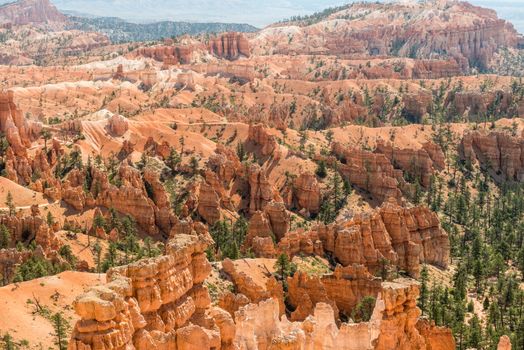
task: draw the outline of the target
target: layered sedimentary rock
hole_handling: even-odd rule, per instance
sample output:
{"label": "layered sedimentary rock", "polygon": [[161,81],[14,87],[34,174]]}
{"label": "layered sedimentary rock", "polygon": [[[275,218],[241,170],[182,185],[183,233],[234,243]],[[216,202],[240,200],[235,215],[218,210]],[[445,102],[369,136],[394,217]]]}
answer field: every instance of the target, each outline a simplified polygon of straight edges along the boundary
{"label": "layered sedimentary rock", "polygon": [[285,206],[282,202],[278,202],[272,201],[266,205],[263,211],[256,211],[250,219],[248,229],[247,235],[244,242],[243,250],[247,250],[251,249],[257,256],[270,258],[275,256],[277,252],[275,248],[275,242],[281,242],[286,236],[290,227],[290,216]]}
{"label": "layered sedimentary rock", "polygon": [[[502,47],[516,47],[518,43],[518,34],[511,24],[498,18],[494,11],[474,6],[465,2],[445,1],[431,1],[420,3],[406,2],[389,4],[357,4],[349,5],[317,21],[310,22],[298,20],[294,22],[277,24],[261,30],[251,43],[256,54],[325,54],[363,56],[373,56],[396,55],[406,57],[429,58],[441,57],[447,59],[452,56],[464,73],[470,66],[487,67],[497,50]],[[431,18],[427,16],[428,11],[432,13]]]}
{"label": "layered sedimentary rock", "polygon": [[125,117],[120,115],[114,114],[109,119],[109,128],[112,134],[116,136],[122,136],[126,133],[129,128],[129,121]]}
{"label": "layered sedimentary rock", "polygon": [[328,225],[320,225],[309,232],[302,234],[304,241],[308,235],[311,242],[321,240],[324,251],[331,253],[343,266],[357,264],[366,266],[374,274],[386,265],[390,264],[403,270],[415,277],[419,276],[421,262],[445,268],[448,266],[450,249],[449,236],[441,229],[437,215],[424,207],[418,207],[406,209],[393,202],[386,202],[380,209],[364,215],[358,215],[351,220]]}
{"label": "layered sedimentary rock", "polygon": [[49,24],[54,22],[59,23],[63,23],[67,22],[66,16],[59,12],[55,6],[48,0],[22,0],[2,6],[0,6],[0,22],[7,22],[14,26],[18,26],[30,24]]}
{"label": "layered sedimentary rock", "polygon": [[282,202],[282,200],[278,192],[277,192],[269,181],[263,169],[258,164],[251,164],[248,169],[247,174],[249,186],[249,212],[254,213],[257,211],[263,211],[269,203],[273,201],[278,202]]}
{"label": "layered sedimentary rock", "polygon": [[321,194],[320,193],[320,186],[317,180],[315,175],[308,173],[302,173],[294,180],[293,185],[293,198],[296,202],[296,206],[298,210],[305,209],[308,214],[317,214],[320,209]]}
{"label": "layered sedimentary rock", "polygon": [[6,138],[14,152],[18,156],[25,156],[26,150],[30,145],[32,141],[36,140],[40,134],[41,129],[42,127],[40,123],[29,121],[25,118],[22,112],[17,107],[14,101],[14,95],[13,91],[0,91],[0,132],[5,133]]}
{"label": "layered sedimentary rock", "polygon": [[233,60],[237,59],[242,56],[249,57],[250,55],[249,43],[246,37],[241,33],[229,32],[231,33],[224,33],[216,37],[211,38],[209,42],[209,51],[214,55],[220,58],[224,58],[229,60]]}
{"label": "layered sedimentary rock", "polygon": [[497,346],[497,350],[511,350],[512,348],[511,342],[510,338],[506,335],[505,335],[501,337]]}
{"label": "layered sedimentary rock", "polygon": [[188,45],[186,46],[178,45],[176,46],[165,46],[143,47],[138,49],[129,54],[133,57],[142,57],[151,58],[159,62],[163,62],[167,61],[172,64],[176,62],[178,64],[189,64],[192,60],[193,53],[195,49],[193,46]]}
{"label": "layered sedimentary rock", "polygon": [[428,143],[426,147],[431,152],[429,152],[424,148],[416,150],[410,149],[400,149],[395,147],[391,144],[380,141],[377,145],[375,152],[385,155],[394,166],[402,170],[418,180],[425,187],[429,187],[431,175],[437,170],[442,170],[445,166],[443,153],[436,144]]}
{"label": "layered sedimentary rock", "polygon": [[399,200],[402,196],[401,187],[405,184],[402,171],[394,168],[388,158],[383,154],[379,154],[352,148],[348,148],[338,143],[333,143],[332,150],[342,164],[339,169],[342,174],[354,185],[370,192],[376,198],[383,201],[391,197]]}
{"label": "layered sedimentary rock", "polygon": [[249,128],[248,137],[248,141],[254,144],[258,149],[262,157],[267,157],[271,156],[275,159],[279,159],[279,149],[280,147],[274,135],[269,134],[268,130],[261,124],[250,124]]}
{"label": "layered sedimentary rock", "polygon": [[364,266],[360,265],[354,265],[345,267],[338,266],[332,274],[321,276],[309,276],[304,272],[298,272],[292,277],[288,278],[288,297],[287,302],[296,309],[291,315],[291,320],[304,320],[307,316],[312,315],[316,304],[321,302],[329,304],[333,309],[335,313],[335,318],[339,320],[339,312],[347,316],[351,316],[351,312],[361,299],[367,296],[376,297],[381,290],[381,279],[372,276]]}
{"label": "layered sedimentary rock", "polygon": [[[280,314],[284,313],[285,309],[283,296],[285,295],[282,287],[270,273],[262,278],[255,279],[247,273],[243,271],[237,266],[236,262],[227,259],[223,261],[222,266],[224,271],[232,280],[235,286],[237,293],[246,296],[251,303],[257,303],[267,299],[274,298],[279,301],[279,305]],[[252,260],[247,260],[249,264],[255,262]]]}
{"label": "layered sedimentary rock", "polygon": [[446,333],[438,329],[429,327],[420,332],[416,327],[420,311],[416,306],[416,299],[419,292],[418,285],[408,280],[399,280],[383,283],[370,321],[353,324],[342,324],[339,329],[335,322],[335,315],[332,307],[325,303],[318,303],[315,308],[314,313],[302,322],[291,323],[285,318],[279,319],[278,308],[278,303],[272,299],[262,302],[257,305],[251,304],[239,309],[235,314],[236,333],[235,342],[241,349],[331,349],[349,350],[398,349],[403,350],[416,349],[420,350],[430,349],[436,339],[440,339],[441,343],[437,349],[450,350],[455,349],[455,343],[450,331]]}
{"label": "layered sedimentary rock", "polygon": [[235,63],[221,64],[210,63],[205,65],[195,67],[195,70],[204,74],[211,75],[217,75],[237,81],[242,83],[253,82],[255,78],[255,70],[253,65],[249,64],[239,64]]}
{"label": "layered sedimentary rock", "polygon": [[[76,169],[70,172],[62,188],[62,199],[76,209],[81,210],[87,207],[92,207],[96,205],[108,208],[113,208],[122,213],[131,215],[142,228],[149,234],[159,233],[159,229],[165,233],[169,233],[176,220],[175,216],[170,212],[168,199],[165,189],[158,179],[159,175],[147,170],[142,177],[138,170],[129,166],[123,165],[118,170],[118,187],[110,182],[107,173],[95,167],[90,168],[90,183],[86,183],[85,170],[81,171]],[[83,190],[87,187],[88,191]]]}
{"label": "layered sedimentary rock", "polygon": [[417,323],[416,327],[418,331],[422,336],[425,340],[427,350],[438,350],[455,349],[456,344],[453,337],[451,329],[448,328],[435,326],[434,322],[431,322],[426,319],[420,318]]}
{"label": "layered sedimentary rock", "polygon": [[509,181],[520,181],[524,180],[524,140],[522,136],[511,136],[508,132],[494,131],[488,133],[479,131],[472,131],[464,134],[460,147],[462,155],[466,160],[473,162],[477,161],[484,167],[495,172],[495,175]]}
{"label": "layered sedimentary rock", "polygon": [[[4,284],[9,284],[14,277],[15,268],[32,257],[34,256],[58,264],[65,263],[58,253],[62,244],[58,238],[54,234],[56,227],[49,227],[46,221],[42,217],[37,205],[31,206],[31,214],[26,216],[20,214],[16,215],[0,215],[0,225],[4,225],[8,229],[9,235],[9,246],[4,249],[0,249],[0,269]],[[22,250],[16,249],[18,244],[28,244],[34,241],[36,248],[33,250]]]}
{"label": "layered sedimentary rock", "polygon": [[[111,269],[107,274],[107,284],[92,288],[75,300],[74,307],[81,320],[76,323],[68,349],[117,349],[133,347],[137,349],[197,349],[220,348],[222,331],[214,322],[213,316],[206,314],[210,301],[207,290],[202,284],[209,274],[211,269],[204,252],[210,241],[204,236],[196,236],[180,234],[168,243],[165,256],[144,260],[127,266]],[[227,317],[216,315],[215,318],[222,318],[221,326],[227,325]],[[226,337],[227,342],[232,341]]]}

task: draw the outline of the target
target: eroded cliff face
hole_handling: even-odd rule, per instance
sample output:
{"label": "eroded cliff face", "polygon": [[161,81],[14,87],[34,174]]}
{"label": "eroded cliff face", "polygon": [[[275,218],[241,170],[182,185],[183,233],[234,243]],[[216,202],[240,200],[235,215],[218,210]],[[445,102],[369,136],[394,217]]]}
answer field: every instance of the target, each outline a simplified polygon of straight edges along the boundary
{"label": "eroded cliff face", "polygon": [[309,231],[301,230],[292,231],[284,235],[275,245],[269,235],[270,229],[262,218],[254,217],[248,233],[247,244],[251,243],[254,252],[265,257],[274,257],[284,252],[290,256],[301,254],[312,255],[323,255],[328,252],[338,263],[344,266],[350,266],[354,264],[366,266],[370,272],[375,273],[381,269],[385,263],[399,268],[414,277],[418,277],[420,272],[421,264],[426,263],[443,268],[447,268],[449,262],[450,244],[448,234],[441,228],[437,215],[425,207],[405,208],[397,204],[393,199],[384,203],[380,208],[369,213],[357,215],[352,220],[342,221],[329,225],[318,225]]}
{"label": "eroded cliff face", "polygon": [[250,55],[250,51],[248,39],[241,33],[230,32],[232,33],[224,33],[216,37],[211,38],[209,42],[209,49],[210,53],[220,58],[231,60],[235,60],[242,56],[248,58]]}
{"label": "eroded cliff face", "polygon": [[14,95],[13,91],[0,91],[0,131],[4,134],[16,156],[26,156],[26,150],[30,145],[32,141],[36,140],[39,136],[42,126],[40,123],[30,121],[26,119],[22,112],[17,107],[14,101]]}
{"label": "eroded cliff face", "polygon": [[377,272],[383,259],[405,271],[415,278],[419,276],[421,263],[427,263],[446,268],[448,264],[450,246],[448,235],[441,229],[437,216],[427,208],[417,207],[409,209],[403,208],[392,202],[386,202],[380,209],[368,215],[357,216],[352,220],[344,223],[318,228],[318,237],[323,241],[325,250],[332,253],[344,266],[355,263],[367,266],[371,272]]}
{"label": "eroded cliff face", "polygon": [[407,280],[398,280],[394,282],[383,283],[370,322],[348,324],[344,323],[338,328],[335,320],[335,316],[332,306],[322,302],[317,304],[312,315],[308,316],[303,322],[289,322],[286,317],[278,318],[278,303],[272,298],[257,305],[251,304],[242,308],[235,313],[236,334],[235,343],[242,349],[262,350],[267,349],[330,349],[353,350],[392,349],[429,349],[435,338],[439,338],[441,349],[455,349],[455,343],[451,333],[435,327],[426,327],[420,333],[416,326],[421,312],[416,306],[416,301],[419,291],[417,283]]}
{"label": "eroded cliff face", "polygon": [[[4,214],[0,214],[0,224],[5,226],[8,230],[9,234],[9,245],[4,249],[0,249],[0,268],[4,285],[12,282],[17,267],[32,257],[40,258],[56,264],[66,264],[65,260],[59,255],[59,250],[62,244],[59,238],[55,236],[55,232],[59,227],[58,223],[50,227],[42,216],[40,211],[37,205],[32,205],[30,214],[24,216],[20,213],[16,215]],[[27,244],[34,241],[36,249],[32,250],[21,250],[17,249],[17,244]]]}
{"label": "eroded cliff face", "polygon": [[293,321],[302,321],[312,314],[317,303],[325,303],[330,305],[335,314],[335,319],[339,321],[339,315],[344,315],[349,318],[355,306],[366,296],[376,297],[381,290],[381,279],[375,277],[370,274],[365,266],[357,264],[345,267],[338,266],[332,274],[328,274],[321,276],[310,276],[304,272],[298,272],[292,277],[288,277],[288,294],[287,303],[295,308],[289,319]]}
{"label": "eroded cliff face", "polygon": [[464,134],[460,147],[461,152],[464,159],[473,163],[478,162],[483,167],[491,171],[495,178],[511,181],[518,181],[520,182],[524,180],[524,138],[520,135],[512,135],[508,132],[500,131],[485,132],[479,131],[472,131]]}
{"label": "eroded cliff face", "polygon": [[370,192],[378,200],[383,201],[389,198],[401,199],[402,195],[401,188],[406,186],[401,169],[395,169],[387,157],[383,154],[379,154],[352,148],[348,148],[338,143],[333,143],[332,150],[341,163],[339,170],[352,184]]}
{"label": "eroded cliff face", "polygon": [[[293,300],[300,302],[307,296],[310,308],[301,318],[303,322],[290,322],[282,313],[283,294],[259,293],[249,301],[243,301],[237,296],[230,295],[229,302],[220,303],[233,308],[227,312],[220,308],[210,306],[209,294],[203,284],[211,269],[205,255],[205,249],[211,242],[208,234],[196,235],[177,234],[167,245],[166,255],[111,269],[107,274],[107,284],[90,289],[76,299],[73,305],[81,319],[76,323],[69,345],[69,350],[122,349],[179,349],[239,349],[251,350],[288,349],[413,349],[429,349],[430,344],[440,341],[440,349],[454,349],[454,341],[450,332],[419,321],[420,310],[415,306],[419,291],[417,282],[405,279],[381,283],[356,267],[336,270],[333,277],[311,280],[299,274],[291,280]],[[334,310],[346,308],[360,298],[360,293],[378,297],[370,322],[337,325],[338,314]],[[246,277],[234,276],[234,280],[243,286],[245,294],[256,293]],[[323,293],[325,300],[320,300],[317,293]],[[324,288],[316,288],[319,282]],[[354,273],[359,278],[351,278]]]}
{"label": "eroded cliff face", "polygon": [[191,63],[193,58],[193,54],[197,47],[190,45],[185,45],[167,46],[142,47],[134,51],[130,54],[130,57],[140,57],[151,58],[159,62],[163,62],[167,65],[180,64],[186,64]]}
{"label": "eroded cliff face", "polygon": [[494,11],[474,6],[465,2],[447,1],[431,1],[422,3],[409,2],[382,4],[357,4],[349,5],[330,15],[311,20],[277,24],[264,29],[251,42],[256,54],[330,54],[352,56],[372,56],[397,55],[405,57],[431,58],[452,56],[464,73],[470,66],[487,67],[496,51],[502,47],[516,47],[518,43],[518,34],[511,24],[498,18]]}
{"label": "eroded cliff face", "polygon": [[[221,330],[228,322],[232,323],[224,313],[213,313],[208,292],[203,283],[211,269],[204,252],[210,241],[209,236],[187,235],[180,234],[168,243],[165,256],[144,260],[127,266],[111,269],[107,274],[107,282],[104,286],[95,287],[78,297],[74,303],[75,312],[82,318],[76,324],[69,345],[70,350],[121,349],[127,348],[146,349],[219,349],[221,345]],[[215,324],[213,316],[221,321]],[[225,334],[224,341],[228,340]]]}
{"label": "eroded cliff face", "polygon": [[24,0],[18,2],[0,6],[0,21],[9,23],[14,26],[20,26],[30,24],[49,24],[58,23],[63,24],[67,22],[67,17],[58,11],[56,7],[48,0]]}

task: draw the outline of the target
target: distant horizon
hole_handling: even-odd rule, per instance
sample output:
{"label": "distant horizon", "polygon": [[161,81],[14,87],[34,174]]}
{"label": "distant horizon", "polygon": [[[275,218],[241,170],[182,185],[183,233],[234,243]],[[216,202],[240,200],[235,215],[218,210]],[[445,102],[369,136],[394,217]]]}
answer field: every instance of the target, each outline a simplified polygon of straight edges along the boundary
{"label": "distant horizon", "polygon": [[[330,7],[343,5],[354,1],[328,0],[224,0],[219,2],[212,0],[192,0],[190,5],[181,0],[50,0],[60,11],[73,12],[79,15],[87,15],[99,17],[117,17],[130,22],[139,23],[147,23],[165,21],[236,23],[248,24],[261,28],[284,19],[299,15],[308,15]],[[469,0],[472,4],[493,9],[498,13],[499,17],[507,20],[513,24],[520,34],[524,34],[524,0]],[[0,4],[13,2],[13,0],[0,0]]]}

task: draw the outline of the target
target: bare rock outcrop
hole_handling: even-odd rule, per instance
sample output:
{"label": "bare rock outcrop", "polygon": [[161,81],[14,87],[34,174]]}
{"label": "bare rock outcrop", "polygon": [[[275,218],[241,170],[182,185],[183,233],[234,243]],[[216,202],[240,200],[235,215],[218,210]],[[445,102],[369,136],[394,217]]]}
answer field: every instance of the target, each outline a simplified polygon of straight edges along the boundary
{"label": "bare rock outcrop", "polygon": [[524,138],[521,136],[513,136],[506,132],[498,131],[494,131],[487,133],[479,131],[472,131],[464,133],[460,147],[461,153],[464,159],[473,162],[478,162],[484,167],[494,172],[495,177],[500,177],[509,181],[524,181]]}
{"label": "bare rock outcrop", "polygon": [[279,320],[278,305],[277,300],[271,299],[256,304],[251,304],[239,309],[235,314],[236,333],[234,342],[242,349],[329,349],[352,350],[394,349],[409,350],[413,349],[422,350],[432,349],[435,339],[442,341],[436,349],[451,350],[455,348],[455,343],[451,332],[431,327],[424,328],[420,333],[416,326],[421,312],[416,306],[416,301],[419,291],[418,283],[409,280],[401,279],[393,282],[386,282],[382,284],[381,290],[377,295],[377,301],[371,319],[367,322],[342,324],[339,328],[335,321],[335,314],[332,307],[326,303],[317,303],[313,313],[302,322],[290,322],[284,317]]}
{"label": "bare rock outcrop", "polygon": [[129,127],[129,121],[124,117],[120,115],[116,114],[113,114],[109,119],[109,131],[116,136],[122,136],[128,131]]}
{"label": "bare rock outcrop", "polygon": [[137,349],[167,348],[174,349],[193,349],[196,341],[201,342],[201,349],[219,348],[220,344],[220,330],[212,324],[205,324],[204,319],[213,320],[203,316],[210,303],[209,295],[202,284],[211,271],[204,252],[210,241],[204,236],[193,236],[180,234],[167,244],[167,255],[142,261],[126,266],[112,269],[107,274],[107,284],[92,288],[75,300],[74,307],[81,320],[76,323],[69,345],[69,350],[84,349],[116,349],[133,347]]}
{"label": "bare rock outcrop", "polygon": [[187,64],[192,61],[194,50],[195,52],[196,47],[189,45],[176,45],[174,46],[165,46],[143,47],[137,49],[130,54],[131,57],[142,57],[151,58],[159,62],[168,62],[171,64]]}
{"label": "bare rock outcrop", "polygon": [[340,166],[340,171],[354,185],[370,192],[376,198],[383,201],[389,198],[401,199],[402,195],[401,188],[405,184],[401,170],[395,169],[387,157],[383,154],[379,154],[352,148],[348,148],[339,143],[333,143],[332,150],[342,164]]}
{"label": "bare rock outcrop", "polygon": [[310,214],[317,214],[320,209],[320,203],[321,199],[320,186],[316,178],[316,176],[310,173],[302,173],[296,179],[293,184],[293,195],[296,200],[296,205],[298,210],[304,209]]}
{"label": "bare rock outcrop", "polygon": [[339,265],[332,274],[326,275],[319,277],[309,276],[303,272],[298,272],[292,277],[288,278],[288,297],[287,302],[297,309],[291,315],[291,320],[303,320],[308,316],[313,314],[314,307],[320,302],[329,304],[335,312],[335,318],[339,320],[339,312],[349,317],[353,309],[363,297],[368,296],[376,297],[381,289],[381,280],[371,275],[365,267],[361,265],[355,265],[344,267]]}
{"label": "bare rock outcrop", "polygon": [[394,166],[401,169],[415,178],[419,179],[422,186],[427,187],[429,186],[431,176],[435,171],[445,169],[444,156],[441,149],[439,153],[439,147],[431,143],[426,143],[426,148],[422,148],[417,150],[407,148],[403,149],[396,148],[392,144],[379,141],[375,152],[385,155]]}
{"label": "bare rock outcrop", "polygon": [[[231,279],[237,291],[248,298],[251,303],[257,303],[267,299],[274,298],[279,301],[279,305],[280,314],[285,313],[284,298],[283,300],[284,293],[282,285],[278,283],[272,275],[268,275],[263,278],[257,279],[254,278],[247,273],[238,268],[237,264],[233,261],[227,259],[223,261],[222,266],[224,271]],[[253,259],[248,261],[254,263]]]}
{"label": "bare rock outcrop", "polygon": [[[62,199],[77,210],[82,210],[87,207],[100,206],[108,208],[113,208],[122,213],[131,215],[142,228],[149,234],[153,235],[159,232],[169,233],[176,222],[176,217],[171,213],[167,193],[160,181],[157,173],[146,169],[143,175],[136,169],[126,165],[121,165],[118,171],[118,186],[110,182],[106,172],[96,167],[90,168],[90,184],[86,183],[85,170],[75,169],[69,173],[62,187]],[[88,191],[83,190],[87,185]]]}
{"label": "bare rock outcrop", "polygon": [[39,136],[42,127],[41,123],[37,123],[26,119],[22,112],[17,107],[14,101],[14,95],[13,91],[0,91],[0,130],[5,136],[16,156],[26,156],[26,149],[30,146],[32,141],[36,140]]}
{"label": "bare rock outcrop", "polygon": [[261,124],[250,124],[249,128],[248,137],[248,142],[252,142],[256,146],[257,146],[262,157],[267,157],[271,156],[275,159],[279,159],[280,155],[279,149],[280,147],[274,135],[269,134],[267,129]]}
{"label": "bare rock outcrop", "polygon": [[501,337],[497,346],[497,350],[511,350],[512,348],[511,342],[509,337],[506,335],[505,335]]}
{"label": "bare rock outcrop", "polygon": [[245,57],[249,57],[250,55],[249,43],[246,37],[241,33],[230,32],[228,33],[223,33],[216,37],[211,38],[209,42],[209,51],[214,55],[220,58],[231,60],[235,60],[242,56]]}
{"label": "bare rock outcrop", "polygon": [[324,251],[331,253],[344,266],[355,264],[365,265],[372,273],[377,272],[385,262],[398,267],[416,278],[419,274],[421,262],[445,268],[448,266],[450,249],[449,237],[441,228],[437,216],[426,207],[418,207],[406,209],[393,202],[385,202],[381,208],[366,215],[358,215],[351,220],[330,225],[319,225],[307,234],[322,241]]}
{"label": "bare rock outcrop", "polygon": [[22,0],[0,7],[0,22],[7,22],[14,26],[19,26],[31,24],[38,25],[57,23],[67,23],[67,17],[57,10],[57,8],[48,0]]}
{"label": "bare rock outcrop", "polygon": [[[281,23],[262,30],[250,41],[255,54],[265,55],[272,54],[294,55],[299,54],[317,54],[355,56],[395,56],[434,59],[455,60],[461,71],[466,72],[472,66],[483,68],[487,67],[500,47],[517,47],[519,40],[517,32],[510,23],[498,18],[495,11],[475,6],[466,2],[446,1],[431,1],[416,4],[409,2],[391,3],[368,3],[354,4],[329,15],[317,22],[308,23],[300,20]],[[363,19],[357,23],[351,19],[357,17]],[[425,14],[432,12],[431,19]]]}

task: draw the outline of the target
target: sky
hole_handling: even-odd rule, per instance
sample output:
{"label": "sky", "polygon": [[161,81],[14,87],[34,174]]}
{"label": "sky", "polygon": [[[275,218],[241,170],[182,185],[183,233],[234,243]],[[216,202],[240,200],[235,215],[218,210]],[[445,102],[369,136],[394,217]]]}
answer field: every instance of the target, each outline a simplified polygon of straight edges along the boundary
{"label": "sky", "polygon": [[[136,22],[145,22],[165,20],[200,22],[222,22],[249,23],[259,28],[282,19],[297,15],[309,14],[333,6],[345,4],[349,0],[50,0],[60,9],[101,16],[113,16]],[[500,17],[510,20],[520,33],[524,33],[524,0],[469,0],[474,4],[495,9]],[[14,1],[12,0],[0,0],[0,4]]]}

